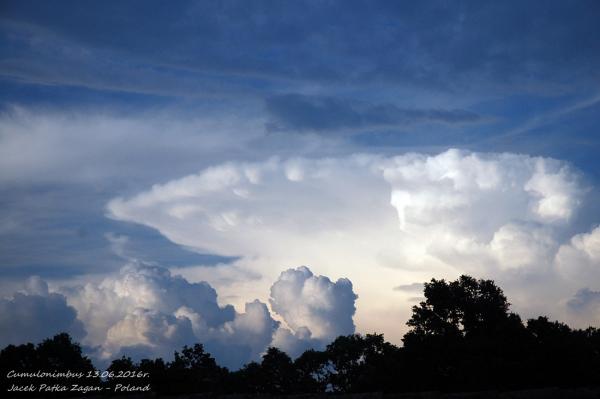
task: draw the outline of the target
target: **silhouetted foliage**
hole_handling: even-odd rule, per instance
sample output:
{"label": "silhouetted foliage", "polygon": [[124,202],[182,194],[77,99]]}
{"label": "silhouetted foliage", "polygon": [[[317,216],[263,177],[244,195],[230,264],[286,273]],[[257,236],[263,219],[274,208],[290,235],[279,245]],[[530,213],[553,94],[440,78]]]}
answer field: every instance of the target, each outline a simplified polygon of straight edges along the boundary
{"label": "silhouetted foliage", "polygon": [[348,336],[340,336],[327,347],[326,353],[331,367],[329,375],[329,383],[334,392],[358,392],[381,391],[390,391],[392,383],[398,379],[399,363],[399,349],[393,345],[384,341],[383,335],[377,334],[368,334],[364,336],[356,334]]}
{"label": "silhouetted foliage", "polygon": [[[127,356],[114,360],[108,368],[110,372],[145,372],[154,392],[160,394],[204,393],[288,394],[390,392],[433,390],[452,391],[487,390],[510,390],[554,386],[567,387],[600,385],[600,330],[592,327],[584,330],[572,329],[566,325],[541,316],[523,323],[520,317],[510,311],[508,302],[501,289],[490,280],[478,280],[462,275],[457,281],[433,280],[424,285],[424,301],[412,308],[412,315],[407,324],[410,328],[403,338],[403,348],[386,342],[381,334],[339,336],[322,351],[309,349],[294,360],[281,350],[271,347],[263,355],[260,363],[252,361],[233,373],[219,365],[200,343],[174,353],[174,361],[166,362],[162,359],[144,359],[137,363]],[[4,375],[10,370],[93,370],[90,360],[82,356],[80,347],[66,334],[60,334],[39,344],[10,345],[0,352],[0,366]],[[104,382],[96,382],[108,386],[130,381],[140,385],[137,378],[109,378]],[[7,382],[4,378],[2,387],[5,391]]]}
{"label": "silhouetted foliage", "polygon": [[167,374],[168,366],[161,357],[157,359],[142,359],[135,369],[144,373],[148,373],[151,386],[155,392],[164,393],[170,392],[172,381],[170,381],[168,373]]}
{"label": "silhouetted foliage", "polygon": [[424,286],[425,301],[413,307],[413,314],[407,325],[412,328],[403,338],[406,360],[423,372],[410,378],[414,389],[423,389],[427,388],[449,390],[495,388],[509,388],[514,384],[519,385],[520,373],[526,357],[526,350],[529,345],[527,334],[519,316],[509,312],[509,304],[501,289],[490,280],[477,280],[468,276],[461,276],[458,280],[450,282],[433,279]]}
{"label": "silhouetted foliage", "polygon": [[296,387],[294,391],[297,393],[312,393],[325,392],[329,382],[329,373],[330,371],[327,353],[320,351],[309,349],[297,358],[294,362],[294,369],[296,373]]}
{"label": "silhouetted foliage", "polygon": [[413,315],[407,323],[412,329],[408,335],[427,336],[442,336],[452,338],[470,335],[484,335],[493,333],[498,331],[509,316],[508,310],[509,304],[501,289],[490,280],[476,280],[468,276],[461,276],[458,280],[449,283],[443,280],[432,280],[424,285],[424,293],[426,300],[413,308]]}
{"label": "silhouetted foliage", "polygon": [[260,393],[266,383],[263,379],[264,374],[262,372],[260,363],[254,362],[250,362],[242,367],[241,369],[232,373],[231,378],[232,383],[231,387],[233,392],[253,393]]}
{"label": "silhouetted foliage", "polygon": [[262,359],[261,368],[266,385],[262,391],[268,393],[280,394],[290,392],[294,386],[295,374],[291,358],[287,354],[276,348],[270,346]]}
{"label": "silhouetted foliage", "polygon": [[287,354],[276,348],[270,347],[263,356],[261,363],[252,362],[246,365],[237,372],[232,373],[232,377],[237,391],[252,393],[258,393],[281,394],[293,392],[297,386],[297,374],[291,359]]}
{"label": "silhouetted foliage", "polygon": [[[37,386],[41,384],[52,385],[60,381],[60,383],[69,386],[73,384],[81,384],[82,378],[70,377],[63,378],[43,377],[8,377],[9,372],[18,373],[36,373],[37,371],[53,373],[62,373],[69,372],[87,375],[95,370],[90,359],[82,355],[81,347],[72,341],[71,337],[65,333],[60,333],[51,338],[45,340],[36,346],[31,343],[16,346],[10,344],[0,352],[0,371],[2,375],[1,389],[4,393],[13,385],[26,385],[33,384]],[[100,382],[92,373],[89,378],[85,378],[86,383],[92,384]],[[39,396],[39,393],[19,392],[18,395],[29,394]],[[43,396],[53,396],[54,392],[47,392]],[[70,393],[59,393],[64,396]]]}
{"label": "silhouetted foliage", "polygon": [[184,392],[210,392],[217,391],[223,383],[227,371],[219,366],[211,355],[205,352],[202,344],[196,344],[192,347],[184,347],[181,352],[175,352],[174,357],[174,361],[168,365],[168,379],[174,383],[170,391],[171,393]]}
{"label": "silhouetted foliage", "polygon": [[136,376],[139,371],[139,367],[131,358],[123,356],[122,358],[113,360],[108,368],[107,367],[108,377],[106,383],[108,387],[112,388],[110,392],[113,394],[125,394],[128,392],[120,392],[114,388],[119,384],[123,385],[127,384],[136,385],[140,385],[142,382],[147,383],[151,382],[149,378],[142,379]]}

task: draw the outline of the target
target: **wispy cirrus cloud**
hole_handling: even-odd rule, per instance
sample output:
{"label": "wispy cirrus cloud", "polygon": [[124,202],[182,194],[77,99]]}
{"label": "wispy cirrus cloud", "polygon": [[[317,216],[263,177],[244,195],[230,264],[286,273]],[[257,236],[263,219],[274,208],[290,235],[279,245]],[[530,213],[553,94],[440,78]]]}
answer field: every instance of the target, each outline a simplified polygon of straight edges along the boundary
{"label": "wispy cirrus cloud", "polygon": [[[598,61],[598,29],[593,18],[596,2],[582,2],[567,6],[561,2],[546,3],[544,13],[537,12],[537,6],[528,2],[506,5],[467,3],[456,6],[435,3],[399,4],[384,2],[373,8],[361,3],[321,3],[304,2],[275,6],[268,2],[257,2],[241,7],[235,2],[218,4],[185,2],[174,8],[155,2],[142,11],[134,3],[94,4],[67,2],[58,7],[22,1],[6,2],[3,8],[3,39],[11,45],[12,56],[0,65],[2,75],[41,83],[70,84],[108,89],[167,94],[223,94],[229,88],[239,92],[248,92],[280,85],[282,81],[293,82],[409,85],[430,88],[519,86],[540,91],[549,85],[564,87],[574,76],[582,85],[594,80],[594,68]],[[155,29],[157,20],[161,21],[160,34]]]}
{"label": "wispy cirrus cloud", "polygon": [[480,122],[485,118],[467,110],[421,109],[415,109],[401,108],[392,104],[361,104],[338,98],[289,94],[271,97],[266,99],[266,108],[270,118],[266,128],[276,131],[331,131],[342,130],[346,132],[351,131],[387,127],[404,127],[419,123],[434,123],[457,124]]}

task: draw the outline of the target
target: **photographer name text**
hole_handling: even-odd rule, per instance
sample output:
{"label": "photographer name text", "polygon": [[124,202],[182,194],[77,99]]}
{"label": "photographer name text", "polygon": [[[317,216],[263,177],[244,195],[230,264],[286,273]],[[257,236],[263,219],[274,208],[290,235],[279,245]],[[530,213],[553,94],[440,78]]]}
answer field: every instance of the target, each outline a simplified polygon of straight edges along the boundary
{"label": "photographer name text", "polygon": [[114,392],[149,392],[151,389],[149,384],[144,385],[124,384],[117,384],[113,387],[107,387],[92,385],[68,384],[70,385],[56,384],[35,384],[19,385],[13,384],[6,392],[34,392],[47,393],[51,392],[55,393],[60,392],[77,392],[82,393],[111,391]]}

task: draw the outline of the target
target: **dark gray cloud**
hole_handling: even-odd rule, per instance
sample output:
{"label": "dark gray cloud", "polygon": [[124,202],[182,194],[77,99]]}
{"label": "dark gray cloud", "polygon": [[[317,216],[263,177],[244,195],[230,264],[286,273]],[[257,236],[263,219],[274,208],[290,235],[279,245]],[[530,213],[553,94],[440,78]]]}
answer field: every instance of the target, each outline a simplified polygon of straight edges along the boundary
{"label": "dark gray cloud", "polygon": [[[105,273],[118,270],[122,265],[124,259],[135,258],[171,267],[183,267],[202,264],[206,266],[233,262],[235,258],[198,253],[172,243],[158,232],[152,229],[133,224],[123,223],[104,217],[104,207],[108,198],[97,189],[92,191],[80,186],[59,185],[27,188],[19,186],[0,187],[0,206],[2,210],[0,234],[0,278],[7,280],[18,280],[33,275],[38,275],[46,279],[59,279],[96,273]],[[120,248],[116,248],[115,238],[124,241]]]}
{"label": "dark gray cloud", "polygon": [[466,110],[414,109],[401,108],[391,104],[364,104],[353,102],[339,98],[288,94],[270,97],[266,101],[266,108],[270,118],[266,128],[276,131],[299,130],[297,131],[310,130],[316,131],[344,129],[360,129],[378,127],[405,126],[417,123],[435,122],[452,124],[457,123],[469,123],[481,121],[482,117],[472,112]]}
{"label": "dark gray cloud", "polygon": [[588,310],[594,307],[600,307],[600,291],[594,291],[587,288],[582,288],[567,302],[567,306],[573,311],[580,312]]}
{"label": "dark gray cloud", "polygon": [[38,342],[61,332],[68,332],[78,340],[86,334],[83,325],[78,319],[75,309],[67,304],[65,296],[55,293],[49,293],[46,283],[37,277],[33,277],[28,280],[25,292],[18,292],[8,299],[0,299],[0,348],[10,344],[20,344],[26,342]]}

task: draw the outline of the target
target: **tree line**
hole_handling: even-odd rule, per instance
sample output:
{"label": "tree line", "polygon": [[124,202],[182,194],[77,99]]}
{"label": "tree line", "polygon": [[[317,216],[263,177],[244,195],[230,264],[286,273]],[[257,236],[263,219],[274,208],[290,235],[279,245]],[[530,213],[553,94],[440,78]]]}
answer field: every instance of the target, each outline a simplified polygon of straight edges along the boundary
{"label": "tree line", "polygon": [[[108,369],[108,378],[98,379],[96,383],[110,387],[128,383],[140,385],[141,374],[156,394],[177,394],[202,392],[219,393],[284,394],[430,391],[514,390],[554,386],[600,386],[600,330],[596,328],[573,329],[565,324],[542,317],[525,321],[509,310],[509,304],[501,289],[491,280],[478,280],[468,276],[462,276],[455,281],[433,280],[424,284],[424,301],[412,308],[412,315],[407,324],[410,330],[404,335],[402,347],[385,341],[383,334],[375,334],[339,336],[323,350],[308,350],[294,360],[281,350],[271,347],[264,354],[260,362],[251,362],[235,372],[221,367],[200,343],[175,352],[173,360],[146,359],[136,362],[127,357],[113,360]],[[6,379],[8,370],[65,370],[91,372],[94,368],[90,360],[81,354],[81,348],[64,332],[39,344],[10,345],[0,352],[0,367],[3,377],[2,390],[6,391],[12,382]],[[128,378],[121,377],[133,372],[138,373]]]}

